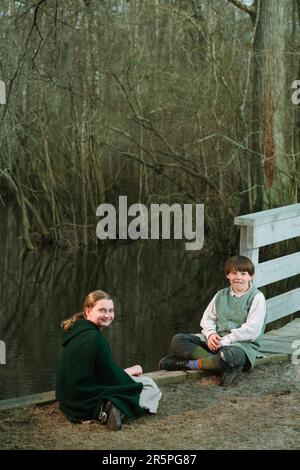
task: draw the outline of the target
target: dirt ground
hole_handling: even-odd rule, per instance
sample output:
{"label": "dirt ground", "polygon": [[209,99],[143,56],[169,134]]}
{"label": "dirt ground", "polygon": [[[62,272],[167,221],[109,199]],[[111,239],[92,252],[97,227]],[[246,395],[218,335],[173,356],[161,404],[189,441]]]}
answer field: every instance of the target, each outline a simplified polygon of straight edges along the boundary
{"label": "dirt ground", "polygon": [[0,449],[78,449],[131,450],[142,449],[146,450],[237,449],[300,449],[300,411],[299,407],[300,389],[300,365],[296,366],[290,363],[277,364],[260,366],[249,373],[243,374],[236,385],[226,388],[218,386],[219,377],[213,377],[160,387],[163,394],[157,415],[143,417],[137,421],[123,425],[122,430],[115,433],[108,431],[105,426],[93,422],[75,425],[68,422],[60,412],[56,403],[45,406],[27,407],[0,412]]}

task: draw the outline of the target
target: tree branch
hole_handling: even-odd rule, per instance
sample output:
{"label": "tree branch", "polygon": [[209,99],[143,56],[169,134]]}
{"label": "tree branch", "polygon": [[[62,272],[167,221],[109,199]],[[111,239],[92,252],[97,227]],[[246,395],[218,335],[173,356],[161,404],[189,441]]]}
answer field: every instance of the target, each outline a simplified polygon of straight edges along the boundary
{"label": "tree branch", "polygon": [[5,107],[1,118],[0,127],[4,121],[5,116],[9,105],[10,97],[14,83],[19,73],[23,68],[25,61],[28,46],[34,29],[36,29],[40,37],[40,42],[33,58],[31,59],[33,63],[39,51],[43,38],[38,28],[37,21],[38,14],[40,6],[47,0],[39,0],[35,6],[33,23],[27,38],[26,38],[24,47],[24,51],[20,59],[15,72],[13,76],[10,80],[10,83],[7,94]]}

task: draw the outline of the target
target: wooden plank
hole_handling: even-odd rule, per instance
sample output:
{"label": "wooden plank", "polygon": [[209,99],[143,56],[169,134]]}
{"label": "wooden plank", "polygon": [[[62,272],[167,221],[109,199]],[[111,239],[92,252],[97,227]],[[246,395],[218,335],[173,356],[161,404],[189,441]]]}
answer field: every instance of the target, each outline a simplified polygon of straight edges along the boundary
{"label": "wooden plank", "polygon": [[288,354],[278,353],[272,353],[274,354],[269,354],[263,357],[260,357],[256,358],[256,360],[254,366],[255,367],[268,363],[273,363],[286,362],[290,360],[290,358]]}
{"label": "wooden plank", "polygon": [[284,330],[280,336],[284,337],[287,336],[294,336],[299,338],[300,340],[300,331],[293,328],[294,329],[290,329]]}
{"label": "wooden plank", "polygon": [[300,329],[300,323],[296,323],[293,319],[293,321],[291,321],[281,327],[280,329],[287,328],[291,328]]}
{"label": "wooden plank", "polygon": [[278,281],[284,279],[300,274],[300,251],[283,257],[277,258],[273,260],[258,264],[255,269],[255,281],[254,279],[255,286],[259,287],[267,285]]}
{"label": "wooden plank", "polygon": [[30,395],[10,399],[0,400],[0,410],[32,405],[49,403],[55,401],[55,391],[51,391]]}
{"label": "wooden plank", "polygon": [[300,204],[294,204],[286,206],[272,209],[236,217],[235,216],[234,223],[235,225],[239,225],[254,226],[271,223],[276,221],[288,219],[294,217],[300,216]]}
{"label": "wooden plank", "polygon": [[296,312],[300,310],[300,288],[298,288],[267,300],[267,323],[269,323],[285,316]]}
{"label": "wooden plank", "polygon": [[248,232],[249,228],[245,226],[241,226],[240,241],[240,255],[248,257],[253,263],[255,266],[258,265],[259,261],[259,250],[258,248],[252,249],[253,248],[248,248],[247,244],[248,236]]}
{"label": "wooden plank", "polygon": [[294,325],[292,326],[284,326],[277,331],[290,332],[297,332],[298,335],[300,331],[300,327],[298,325]]}
{"label": "wooden plank", "polygon": [[295,351],[290,343],[281,342],[277,341],[261,340],[261,345],[259,349],[260,351],[264,351],[276,353],[282,353],[291,354]]}
{"label": "wooden plank", "polygon": [[290,337],[300,338],[300,331],[298,330],[290,329],[292,330],[283,330],[279,329],[281,330],[273,330],[266,333],[265,334],[264,336],[270,335],[275,336],[279,336],[283,338]]}
{"label": "wooden plank", "polygon": [[300,330],[300,326],[296,324],[297,325],[289,326],[284,326],[283,328],[287,330],[298,331]]}
{"label": "wooden plank", "polygon": [[295,336],[300,337],[299,334],[300,333],[299,330],[292,329],[290,330],[291,329],[285,330],[284,334],[285,333],[287,335],[291,336]]}
{"label": "wooden plank", "polygon": [[154,380],[157,384],[162,385],[167,385],[173,383],[177,383],[185,381],[187,377],[187,372],[185,371],[170,371],[160,370],[158,371],[154,371],[146,374],[146,375]]}
{"label": "wooden plank", "polygon": [[283,338],[290,337],[300,338],[300,331],[292,329],[293,330],[283,330],[279,329],[281,330],[273,330],[269,332],[265,333],[264,337],[268,335],[277,336],[279,336]]}
{"label": "wooden plank", "polygon": [[260,225],[253,227],[248,227],[247,236],[247,245],[248,249],[257,248],[268,245],[274,243],[300,236],[300,216],[289,219],[279,221],[268,224]]}
{"label": "wooden plank", "polygon": [[300,340],[300,336],[287,336],[268,334],[268,333],[263,336],[262,340],[268,340],[284,342],[292,344],[294,341],[298,341]]}
{"label": "wooden plank", "polygon": [[277,334],[287,335],[291,335],[295,334],[296,335],[300,335],[300,328],[297,326],[291,326],[293,327],[288,326],[284,326],[278,330],[271,330],[272,333]]}

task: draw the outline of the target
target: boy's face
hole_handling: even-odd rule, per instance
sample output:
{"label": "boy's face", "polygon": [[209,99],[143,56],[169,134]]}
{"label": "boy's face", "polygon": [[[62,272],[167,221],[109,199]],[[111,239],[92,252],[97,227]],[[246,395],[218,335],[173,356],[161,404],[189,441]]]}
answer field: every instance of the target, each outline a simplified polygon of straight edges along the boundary
{"label": "boy's face", "polygon": [[241,271],[231,271],[231,272],[226,275],[226,276],[229,281],[232,288],[235,292],[240,293],[247,291],[254,276],[249,274],[247,271],[239,272]]}

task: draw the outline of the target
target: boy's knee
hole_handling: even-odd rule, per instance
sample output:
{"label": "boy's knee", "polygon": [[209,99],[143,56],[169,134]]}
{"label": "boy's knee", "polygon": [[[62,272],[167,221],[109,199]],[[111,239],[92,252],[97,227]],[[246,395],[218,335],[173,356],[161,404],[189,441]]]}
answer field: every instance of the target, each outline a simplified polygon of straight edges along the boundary
{"label": "boy's knee", "polygon": [[184,355],[186,351],[186,347],[189,342],[189,335],[187,334],[180,334],[180,333],[173,336],[170,347],[172,352],[178,355]]}
{"label": "boy's knee", "polygon": [[188,335],[180,333],[175,335],[172,338],[171,343],[183,342],[181,341]]}
{"label": "boy's knee", "polygon": [[220,348],[220,356],[222,360],[228,368],[232,368],[237,366],[244,365],[246,361],[246,355],[242,348],[235,346],[225,346]]}
{"label": "boy's knee", "polygon": [[179,345],[185,344],[189,335],[185,334],[182,334],[180,333],[173,336],[171,342],[171,348],[175,347]]}

